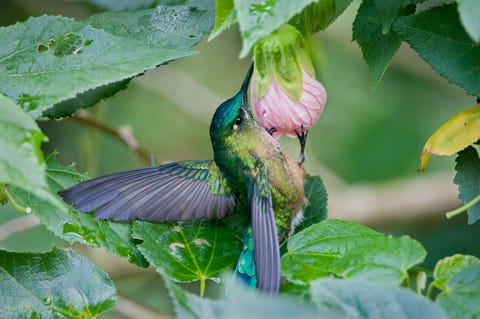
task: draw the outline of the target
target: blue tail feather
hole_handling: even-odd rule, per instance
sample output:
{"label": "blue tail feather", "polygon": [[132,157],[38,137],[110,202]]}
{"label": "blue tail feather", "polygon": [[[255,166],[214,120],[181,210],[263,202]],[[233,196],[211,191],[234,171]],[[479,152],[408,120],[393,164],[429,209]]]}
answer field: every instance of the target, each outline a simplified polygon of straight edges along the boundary
{"label": "blue tail feather", "polygon": [[243,244],[242,251],[239,258],[234,274],[234,279],[238,277],[244,283],[251,289],[255,289],[257,284],[256,269],[254,258],[254,246],[253,231],[250,225],[243,238]]}

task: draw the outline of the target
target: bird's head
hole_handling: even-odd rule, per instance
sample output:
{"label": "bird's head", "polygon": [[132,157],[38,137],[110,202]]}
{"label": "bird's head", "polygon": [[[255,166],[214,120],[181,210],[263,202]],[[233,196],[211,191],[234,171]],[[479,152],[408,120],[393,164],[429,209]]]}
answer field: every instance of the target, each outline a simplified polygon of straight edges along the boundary
{"label": "bird's head", "polygon": [[248,87],[253,71],[253,62],[248,71],[240,90],[236,95],[222,103],[215,112],[212,119],[210,127],[210,135],[213,147],[221,147],[226,138],[240,134],[256,123],[256,121],[249,107],[248,100]]}

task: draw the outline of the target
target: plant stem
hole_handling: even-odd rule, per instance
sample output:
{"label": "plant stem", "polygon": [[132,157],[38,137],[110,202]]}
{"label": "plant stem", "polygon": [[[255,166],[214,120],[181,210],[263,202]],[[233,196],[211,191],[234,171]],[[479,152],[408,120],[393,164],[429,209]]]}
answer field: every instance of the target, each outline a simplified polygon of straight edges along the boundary
{"label": "plant stem", "polygon": [[472,207],[479,202],[480,202],[480,195],[479,195],[473,199],[473,200],[461,207],[446,213],[446,217],[450,219],[450,218],[454,217],[459,214],[467,210]]}
{"label": "plant stem", "polygon": [[2,185],[1,188],[6,195],[11,204],[15,207],[14,208],[20,212],[28,214],[32,211],[30,207],[25,207],[21,205],[16,201],[8,190],[6,186],[7,185]]}
{"label": "plant stem", "polygon": [[203,299],[205,291],[206,281],[204,277],[203,276],[200,280],[200,297],[202,297]]}

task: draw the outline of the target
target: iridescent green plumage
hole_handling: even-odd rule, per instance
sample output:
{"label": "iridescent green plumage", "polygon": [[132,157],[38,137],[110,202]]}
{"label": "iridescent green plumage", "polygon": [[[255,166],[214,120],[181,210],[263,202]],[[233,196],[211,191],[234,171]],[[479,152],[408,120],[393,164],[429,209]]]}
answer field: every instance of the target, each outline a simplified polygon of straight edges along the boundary
{"label": "iridescent green plumage", "polygon": [[234,210],[237,205],[250,214],[251,228],[246,234],[244,247],[237,269],[239,276],[246,276],[257,289],[270,293],[277,293],[280,285],[280,265],[279,240],[289,235],[293,227],[292,222],[302,210],[305,204],[303,184],[305,176],[303,168],[284,150],[282,146],[261,127],[253,116],[248,104],[247,89],[252,71],[251,67],[240,91],[235,96],[221,104],[217,109],[211,122],[210,133],[215,160],[184,161],[108,175],[87,181],[60,192],[66,202],[72,204],[80,211],[86,212],[95,210],[95,217],[99,219],[126,220],[137,219],[158,222],[166,221],[222,218]]}

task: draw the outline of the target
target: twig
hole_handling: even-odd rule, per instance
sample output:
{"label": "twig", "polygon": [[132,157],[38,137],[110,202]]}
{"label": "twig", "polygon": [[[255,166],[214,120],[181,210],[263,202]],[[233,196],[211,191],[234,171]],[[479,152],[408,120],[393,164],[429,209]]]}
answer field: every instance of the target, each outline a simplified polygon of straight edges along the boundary
{"label": "twig", "polygon": [[145,162],[150,164],[152,161],[152,155],[156,163],[158,160],[155,156],[139,143],[137,139],[133,135],[131,129],[127,126],[122,126],[118,128],[113,127],[101,122],[95,118],[90,115],[87,111],[80,109],[71,116],[68,120],[92,127],[104,133],[116,138],[126,145],[127,145],[130,150],[144,160]]}

